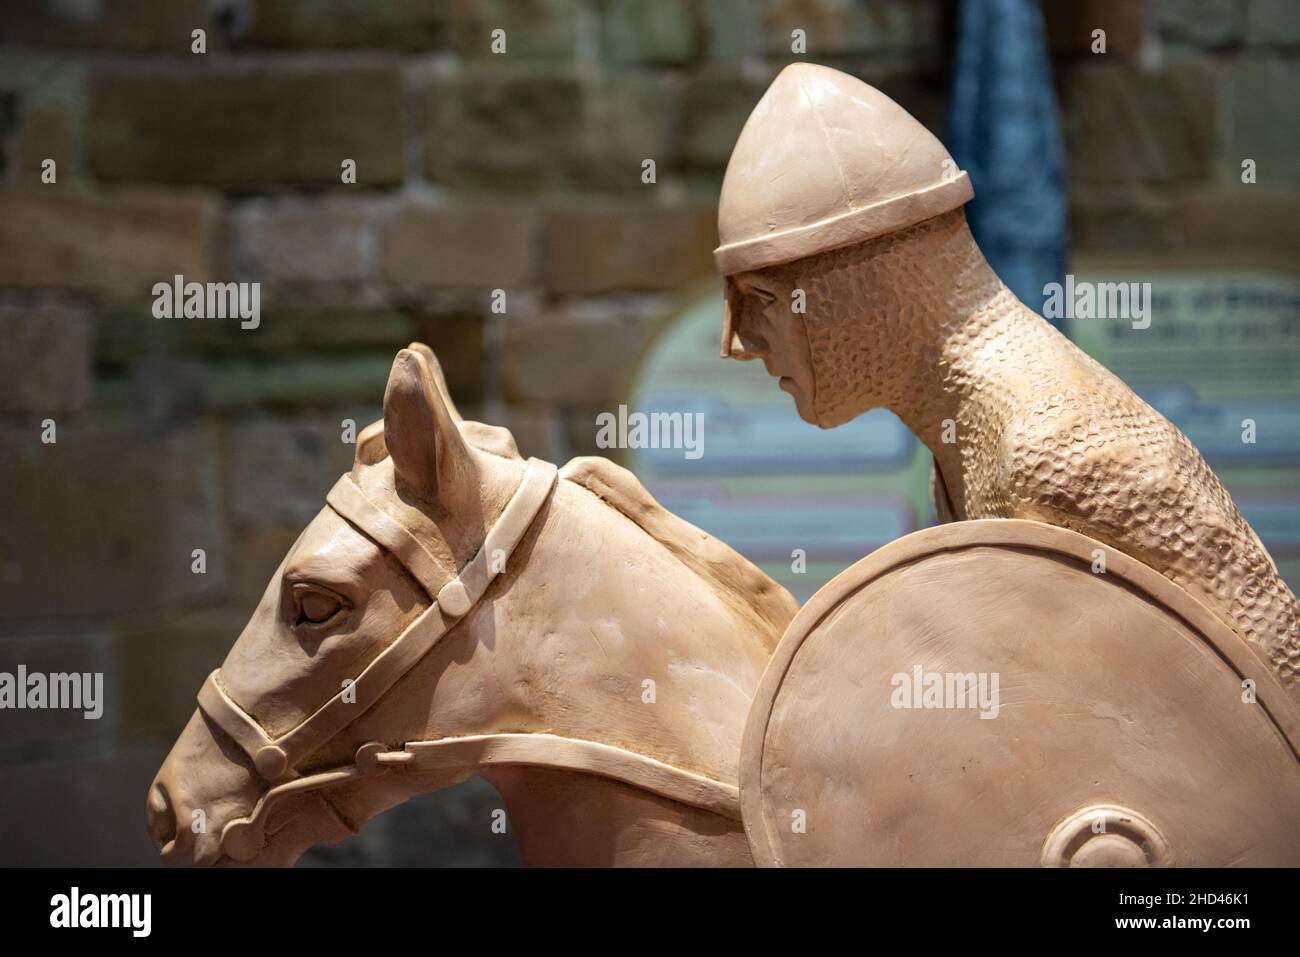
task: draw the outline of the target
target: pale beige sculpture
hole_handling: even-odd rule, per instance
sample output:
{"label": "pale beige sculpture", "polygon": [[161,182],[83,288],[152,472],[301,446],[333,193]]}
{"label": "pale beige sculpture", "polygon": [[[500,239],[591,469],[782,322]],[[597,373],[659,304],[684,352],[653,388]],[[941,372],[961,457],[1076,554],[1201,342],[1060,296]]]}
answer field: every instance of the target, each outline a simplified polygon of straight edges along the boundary
{"label": "pale beige sculpture", "polygon": [[736,763],[751,696],[776,641],[797,608],[791,596],[730,549],[662,509],[628,472],[602,459],[575,459],[564,468],[520,458],[508,431],[458,419],[428,348],[414,344],[396,358],[384,400],[384,418],[359,436],[354,470],[341,478],[275,574],[247,628],[199,693],[199,707],[158,774],[148,799],[149,826],[166,862],[176,864],[290,864],[311,844],[345,838],[372,816],[413,796],[481,773],[500,790],[524,862],[537,864],[728,865],[752,862],[739,819]]}
{"label": "pale beige sculpture", "polygon": [[1300,719],[1281,685],[1230,628],[1173,582],[1122,553],[1110,550],[1106,574],[1094,573],[1096,540],[1062,528],[1018,520],[981,520],[940,525],[890,543],[838,576],[805,605],[783,638],[761,682],[746,730],[741,761],[742,811],[756,863],[762,865],[987,866],[1295,866],[1300,860]]}
{"label": "pale beige sculpture", "polygon": [[939,144],[888,98],[824,67],[794,66],[781,74],[744,128],[723,187],[718,264],[728,278],[723,355],[762,359],[808,421],[830,428],[878,405],[892,408],[935,452],[937,502],[950,523],[893,542],[840,574],[804,606],[730,549],[662,509],[628,472],[600,458],[575,459],[563,468],[520,457],[508,431],[458,417],[431,351],[417,343],[398,354],[384,399],[384,418],[359,436],[355,463],[278,569],[248,627],[199,693],[199,705],[148,794],[150,828],[169,864],[290,864],[315,841],[342,839],[375,814],[416,794],[481,774],[497,786],[527,864],[1212,866],[1300,864],[1300,734],[1295,600],[1215,477],[1180,432],[1013,298],[983,261],[960,212],[971,188]]}
{"label": "pale beige sculpture", "polygon": [[[1223,487],[1184,435],[1012,295],[984,261],[959,209],[972,191],[940,143],[886,96],[842,72],[802,63],[784,70],[751,114],[731,158],[720,198],[718,268],[727,277],[723,357],[761,359],[807,421],[829,429],[882,405],[896,413],[935,455],[935,506],[949,525],[908,536],[855,565],[813,597],[785,635],[760,687],[743,744],[741,789],[746,828],[759,864],[1300,864],[1300,606]],[[919,697],[923,672],[963,698],[973,680],[1000,679],[1004,708],[993,716],[941,697],[918,708],[892,699],[890,680]]]}
{"label": "pale beige sculpture", "polygon": [[[960,207],[973,193],[936,139],[891,100],[861,81],[825,67],[799,63],[783,70],[743,128],[729,165],[720,199],[718,267],[727,277],[728,314],[722,352],[737,359],[761,358],[808,422],[831,429],[876,406],[891,409],[933,451],[938,509],[952,519],[1024,518],[1075,529],[1146,563],[1190,591],[1240,634],[1300,701],[1300,605],[1280,577],[1269,555],[1203,459],[1181,432],[1015,297],[989,268],[968,230]],[[796,290],[803,290],[804,313],[791,311]],[[955,440],[942,440],[950,422]]]}

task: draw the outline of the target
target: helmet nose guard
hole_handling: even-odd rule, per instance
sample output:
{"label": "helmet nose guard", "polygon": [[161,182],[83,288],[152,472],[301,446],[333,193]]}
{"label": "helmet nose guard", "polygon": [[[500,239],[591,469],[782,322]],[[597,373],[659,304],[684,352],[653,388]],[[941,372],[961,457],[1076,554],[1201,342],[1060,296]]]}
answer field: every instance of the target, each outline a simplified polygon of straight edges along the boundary
{"label": "helmet nose guard", "polygon": [[974,197],[971,183],[939,141],[905,110],[878,90],[847,74],[820,65],[801,63],[785,67],[760,99],[741,132],[726,170],[719,205],[719,246],[714,253],[716,267],[723,276],[764,268],[878,237],[955,209]]}

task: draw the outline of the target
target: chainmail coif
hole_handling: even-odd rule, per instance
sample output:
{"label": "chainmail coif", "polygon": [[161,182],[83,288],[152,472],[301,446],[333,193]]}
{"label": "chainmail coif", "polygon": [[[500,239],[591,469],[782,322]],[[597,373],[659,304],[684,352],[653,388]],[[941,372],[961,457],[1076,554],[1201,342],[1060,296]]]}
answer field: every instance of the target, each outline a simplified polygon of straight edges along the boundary
{"label": "chainmail coif", "polygon": [[1192,593],[1239,633],[1300,701],[1300,606],[1258,538],[1195,447],[1177,428],[1011,294],[985,263],[958,210],[888,236],[763,270],[770,281],[806,292],[805,324],[815,379],[815,408],[819,425],[829,429],[877,406],[891,409],[933,450],[957,519],[1014,518],[1035,520],[1079,531],[1147,564]]}

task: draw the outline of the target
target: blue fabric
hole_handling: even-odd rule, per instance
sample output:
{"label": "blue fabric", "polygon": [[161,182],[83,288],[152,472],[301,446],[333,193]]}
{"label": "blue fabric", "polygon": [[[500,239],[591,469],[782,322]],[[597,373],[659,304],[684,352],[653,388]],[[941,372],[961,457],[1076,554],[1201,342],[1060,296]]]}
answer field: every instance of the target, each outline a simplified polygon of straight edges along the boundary
{"label": "blue fabric", "polygon": [[976,197],[965,207],[972,232],[994,270],[1021,300],[1041,314],[1044,302],[1043,285],[1064,280],[1068,234],[1063,149],[1044,26],[1038,0],[961,0],[956,47],[956,64],[949,116],[949,149],[958,165],[969,173]]}

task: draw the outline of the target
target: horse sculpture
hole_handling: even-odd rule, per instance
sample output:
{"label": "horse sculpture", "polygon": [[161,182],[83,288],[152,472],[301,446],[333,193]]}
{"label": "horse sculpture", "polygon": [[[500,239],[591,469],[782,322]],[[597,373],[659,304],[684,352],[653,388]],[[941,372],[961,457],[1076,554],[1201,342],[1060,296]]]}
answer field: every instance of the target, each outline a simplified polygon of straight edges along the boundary
{"label": "horse sculpture", "polygon": [[1188,592],[1144,563],[1072,530],[1015,518],[950,523],[907,535],[850,566],[798,610],[791,596],[734,551],[661,508],[629,472],[601,458],[577,458],[563,468],[520,457],[507,430],[459,419],[431,350],[416,343],[397,354],[384,399],[384,419],[359,435],[355,461],[278,568],[248,626],[198,693],[199,707],[165,761],[148,796],[149,827],[166,863],[290,865],[313,843],[345,839],[371,817],[415,795],[481,774],[502,793],[524,863],[546,865],[1293,865],[1300,860],[1300,716],[1288,694],[1237,633]]}
{"label": "horse sculpture", "polygon": [[414,343],[397,355],[386,389],[383,420],[361,432],[351,473],[341,478],[273,576],[249,624],[199,693],[199,707],[167,757],[148,795],[149,829],[169,865],[290,865],[314,842],[342,840],[371,817],[412,797],[481,774],[501,792],[524,863],[548,865],[747,865],[753,863],[740,820],[736,771],[745,719],[764,666],[797,608],[790,594],[729,548],[663,509],[627,471],[601,458],[578,458],[563,468],[520,457],[507,430],[460,420],[431,350]]}

